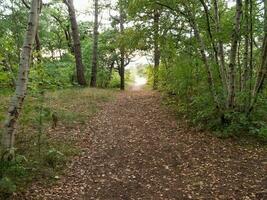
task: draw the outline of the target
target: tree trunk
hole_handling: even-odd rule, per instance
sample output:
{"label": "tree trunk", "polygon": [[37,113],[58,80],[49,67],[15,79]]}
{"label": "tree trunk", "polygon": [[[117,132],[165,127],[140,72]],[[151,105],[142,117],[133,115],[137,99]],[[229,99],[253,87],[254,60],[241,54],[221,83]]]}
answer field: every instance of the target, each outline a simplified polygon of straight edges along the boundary
{"label": "tree trunk", "polygon": [[266,76],[267,70],[267,1],[264,1],[264,38],[262,48],[262,54],[261,63],[256,80],[256,82],[254,88],[251,103],[248,112],[250,113],[253,109],[258,97],[258,95],[262,89],[263,87]]}
{"label": "tree trunk", "polygon": [[13,97],[8,111],[7,118],[4,125],[4,130],[2,138],[2,145],[5,153],[7,152],[11,152],[14,148],[15,136],[15,132],[17,121],[21,112],[22,107],[26,94],[28,79],[32,50],[37,30],[39,20],[39,16],[41,1],[39,0],[32,0],[30,13],[29,14],[28,27],[26,32],[23,46],[21,52],[19,67],[18,78],[17,80],[15,93]]}
{"label": "tree trunk", "polygon": [[93,48],[92,63],[91,80],[90,86],[92,87],[96,87],[97,76],[98,60],[98,30],[99,24],[98,20],[99,10],[98,0],[94,0],[94,4],[95,8],[94,13],[94,24],[93,41]]}
{"label": "tree trunk", "polygon": [[[37,54],[37,59],[38,63],[40,63],[42,58],[41,51],[41,46],[40,39],[39,35],[38,30],[37,30],[35,38],[35,47]],[[25,0],[22,0],[22,2],[26,8],[30,10],[30,4],[29,6]],[[42,6],[41,4],[40,11]]]}
{"label": "tree trunk", "polygon": [[37,59],[38,63],[41,63],[42,58],[41,49],[41,44],[39,35],[38,30],[35,37],[35,43],[36,47],[35,47],[37,55]]}
{"label": "tree trunk", "polygon": [[76,19],[76,15],[75,10],[73,3],[73,0],[63,0],[65,4],[66,4],[68,8],[71,25],[73,42],[73,48],[75,57],[76,65],[76,71],[78,84],[84,86],[86,85],[86,81],[84,73],[84,67],[82,59],[81,47],[79,31],[78,24]]}
{"label": "tree trunk", "polygon": [[241,91],[244,91],[247,87],[248,75],[249,69],[249,36],[250,38],[249,29],[249,0],[245,0],[244,14],[245,24],[245,44],[244,48],[243,63],[243,71],[241,79]]}
{"label": "tree trunk", "polygon": [[241,21],[242,9],[242,0],[236,0],[236,13],[235,24],[232,36],[231,48],[230,55],[229,74],[228,79],[229,77],[228,93],[227,106],[228,108],[232,108],[234,107],[235,95],[235,85],[236,61],[237,52],[238,42],[240,34]]}
{"label": "tree trunk", "polygon": [[249,0],[250,2],[250,9],[249,7],[250,13],[250,17],[249,24],[250,30],[249,28],[250,34],[250,50],[249,67],[248,77],[249,83],[249,91],[247,103],[247,107],[246,111],[249,111],[250,107],[250,103],[252,99],[252,90],[253,86],[252,85],[253,67],[253,53],[254,41],[253,24],[253,0]]}
{"label": "tree trunk", "polygon": [[[124,44],[121,44],[120,49],[120,69],[121,67],[120,72],[120,76],[121,80],[120,87],[121,90],[125,90],[125,49]],[[124,22],[125,14],[123,8],[123,3],[121,0],[119,3],[120,5],[119,4],[120,9],[119,7],[120,13],[120,31],[122,37],[124,33]]]}
{"label": "tree trunk", "polygon": [[211,67],[208,61],[208,59],[205,53],[206,48],[203,40],[200,35],[199,30],[196,24],[194,19],[193,18],[191,23],[194,30],[194,33],[197,40],[200,46],[200,52],[202,60],[204,63],[207,74],[208,82],[212,96],[212,97],[217,108],[220,110],[220,105],[217,92],[216,93],[215,83],[212,72]]}
{"label": "tree trunk", "polygon": [[160,55],[159,38],[159,27],[160,13],[158,9],[155,9],[154,12],[154,78],[153,89],[158,89],[158,77],[160,61]]}
{"label": "tree trunk", "polygon": [[109,76],[108,81],[109,79],[108,84],[109,84],[112,79],[112,75],[115,64],[115,61],[112,61],[109,68]]}
{"label": "tree trunk", "polygon": [[[228,88],[227,79],[227,72],[225,62],[224,49],[222,40],[219,37],[218,42],[218,53],[220,69],[221,76],[224,90],[225,93],[227,93],[227,86]],[[214,0],[214,9],[216,29],[217,34],[218,34],[222,31],[221,30],[219,10],[218,0]]]}

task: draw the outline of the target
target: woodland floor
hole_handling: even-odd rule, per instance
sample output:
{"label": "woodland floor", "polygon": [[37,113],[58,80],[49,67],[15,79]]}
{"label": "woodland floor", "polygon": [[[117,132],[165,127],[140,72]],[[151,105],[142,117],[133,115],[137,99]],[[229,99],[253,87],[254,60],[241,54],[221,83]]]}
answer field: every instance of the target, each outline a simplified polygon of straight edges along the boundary
{"label": "woodland floor", "polygon": [[266,178],[267,170],[267,153],[265,148],[254,146],[243,146],[230,139],[224,140],[214,137],[207,133],[201,133],[197,131],[188,129],[160,104],[161,98],[159,94],[151,91],[130,91],[118,94],[116,101],[102,105],[101,110],[86,123],[86,128],[82,129],[78,127],[74,130],[66,131],[57,130],[59,137],[70,138],[82,149],[82,153],[74,158],[64,173],[56,183],[46,188],[36,182],[23,196],[14,197],[14,199],[67,200],[73,199],[78,200],[84,200],[97,199],[102,200],[159,199],[242,199],[246,200],[253,199],[267,199],[267,182]]}

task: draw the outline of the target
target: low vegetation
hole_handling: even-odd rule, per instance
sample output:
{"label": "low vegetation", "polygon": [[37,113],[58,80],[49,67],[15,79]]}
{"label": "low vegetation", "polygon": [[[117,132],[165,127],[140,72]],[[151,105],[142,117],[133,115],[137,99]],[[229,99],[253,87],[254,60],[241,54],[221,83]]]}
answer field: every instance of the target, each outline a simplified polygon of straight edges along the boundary
{"label": "low vegetation", "polygon": [[[67,89],[35,95],[32,94],[27,97],[21,117],[19,121],[17,135],[15,159],[11,161],[0,161],[0,199],[4,199],[14,192],[22,191],[33,181],[46,180],[46,182],[50,182],[59,178],[65,165],[72,156],[79,154],[79,150],[74,144],[72,137],[68,133],[71,129],[75,129],[78,125],[82,130],[83,125],[97,111],[100,104],[110,101],[114,98],[116,90],[92,89],[87,89],[74,88]],[[1,95],[0,102],[3,106],[0,111],[1,125],[3,121],[9,101],[9,95]]]}

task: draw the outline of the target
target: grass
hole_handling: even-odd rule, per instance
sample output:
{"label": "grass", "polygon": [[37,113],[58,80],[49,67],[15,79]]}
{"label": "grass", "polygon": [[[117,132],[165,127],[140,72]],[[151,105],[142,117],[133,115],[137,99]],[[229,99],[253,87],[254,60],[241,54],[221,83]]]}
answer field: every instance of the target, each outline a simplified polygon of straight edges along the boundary
{"label": "grass", "polygon": [[[69,130],[78,126],[82,128],[86,121],[98,111],[100,104],[113,100],[116,92],[112,90],[82,88],[74,88],[53,92],[48,92],[43,95],[28,95],[20,117],[17,130],[16,147],[16,157],[15,161],[7,162],[0,161],[0,199],[6,199],[11,193],[24,191],[30,183],[41,180],[45,183],[50,183],[57,179],[62,172],[66,163],[73,156],[79,154],[80,150],[74,146],[72,139],[64,139],[57,131],[63,128]],[[0,134],[3,129],[3,124],[10,99],[11,93],[6,92],[0,95],[0,119],[1,123],[0,128]],[[53,115],[57,117],[59,124],[56,131],[51,131],[51,127],[53,123]]]}
{"label": "grass", "polygon": [[[199,131],[203,131],[208,132],[212,135],[221,139],[230,139],[235,142],[241,146],[244,146],[253,148],[258,147],[267,148],[267,134],[260,136],[258,132],[254,133],[247,129],[247,127],[241,125],[237,122],[232,124],[233,128],[232,130],[228,127],[221,127],[219,119],[215,120],[216,118],[215,113],[208,109],[208,105],[203,105],[207,108],[202,108],[203,112],[199,112],[203,115],[198,116],[197,110],[189,102],[188,104],[182,100],[177,96],[162,92],[162,105],[170,110],[178,120],[183,122],[188,128],[193,127]],[[256,129],[253,124],[249,127]],[[263,126],[266,126],[266,122],[264,122]]]}

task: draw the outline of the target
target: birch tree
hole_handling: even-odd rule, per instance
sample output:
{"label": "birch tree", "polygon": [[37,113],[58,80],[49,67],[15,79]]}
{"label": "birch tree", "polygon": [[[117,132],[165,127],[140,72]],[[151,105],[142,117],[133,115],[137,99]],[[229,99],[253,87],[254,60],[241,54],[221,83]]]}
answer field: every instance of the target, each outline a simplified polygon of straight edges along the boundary
{"label": "birch tree", "polygon": [[250,105],[249,111],[250,113],[253,109],[257,100],[259,94],[263,88],[266,77],[267,71],[267,1],[264,1],[264,26],[263,41],[261,53],[262,54],[260,67],[259,68],[258,73],[255,84],[252,97],[252,101]]}
{"label": "birch tree", "polygon": [[17,122],[21,111],[26,94],[28,81],[28,77],[30,68],[31,56],[35,38],[37,31],[39,19],[39,15],[41,6],[41,0],[32,0],[29,13],[28,26],[25,34],[24,43],[21,52],[18,75],[16,84],[16,88],[15,93],[11,101],[8,111],[7,117],[4,126],[4,130],[2,138],[2,144],[4,151],[4,157],[7,158],[12,155],[14,150],[15,134]]}
{"label": "birch tree", "polygon": [[228,86],[228,92],[227,107],[229,108],[233,108],[235,105],[235,89],[236,65],[236,60],[238,43],[240,35],[241,20],[242,12],[242,0],[237,0],[236,3],[236,11],[235,24],[234,29],[232,34],[231,49],[229,59],[230,59],[229,68],[229,72],[228,79],[229,77]]}
{"label": "birch tree", "polygon": [[[205,68],[208,86],[215,106],[219,111],[223,119],[227,116],[227,123],[231,123],[231,113],[243,113],[248,116],[255,106],[259,95],[263,89],[267,71],[267,58],[266,54],[267,50],[266,28],[267,4],[265,1],[260,5],[250,0],[236,0],[233,8],[234,14],[232,21],[234,25],[232,30],[223,27],[221,18],[225,16],[221,14],[223,9],[227,9],[227,3],[223,1],[213,0],[211,2],[202,0],[196,1],[190,1],[186,3],[183,1],[174,0],[167,3],[163,0],[156,3],[170,10],[174,16],[176,16],[181,20],[189,24],[194,33],[195,40],[197,44],[195,47],[199,50],[199,54]],[[258,38],[263,38],[263,42],[261,51],[262,55],[257,72],[253,68],[258,62],[255,56],[254,47],[257,43],[254,38],[253,19],[259,17],[252,13],[257,9],[261,9],[261,5],[264,5],[264,33],[262,36],[258,35]],[[188,39],[188,30],[183,37]],[[224,33],[224,37],[220,36]],[[226,45],[230,48],[225,48]],[[254,87],[251,85],[255,83]],[[228,35],[225,35],[227,31]]]}

